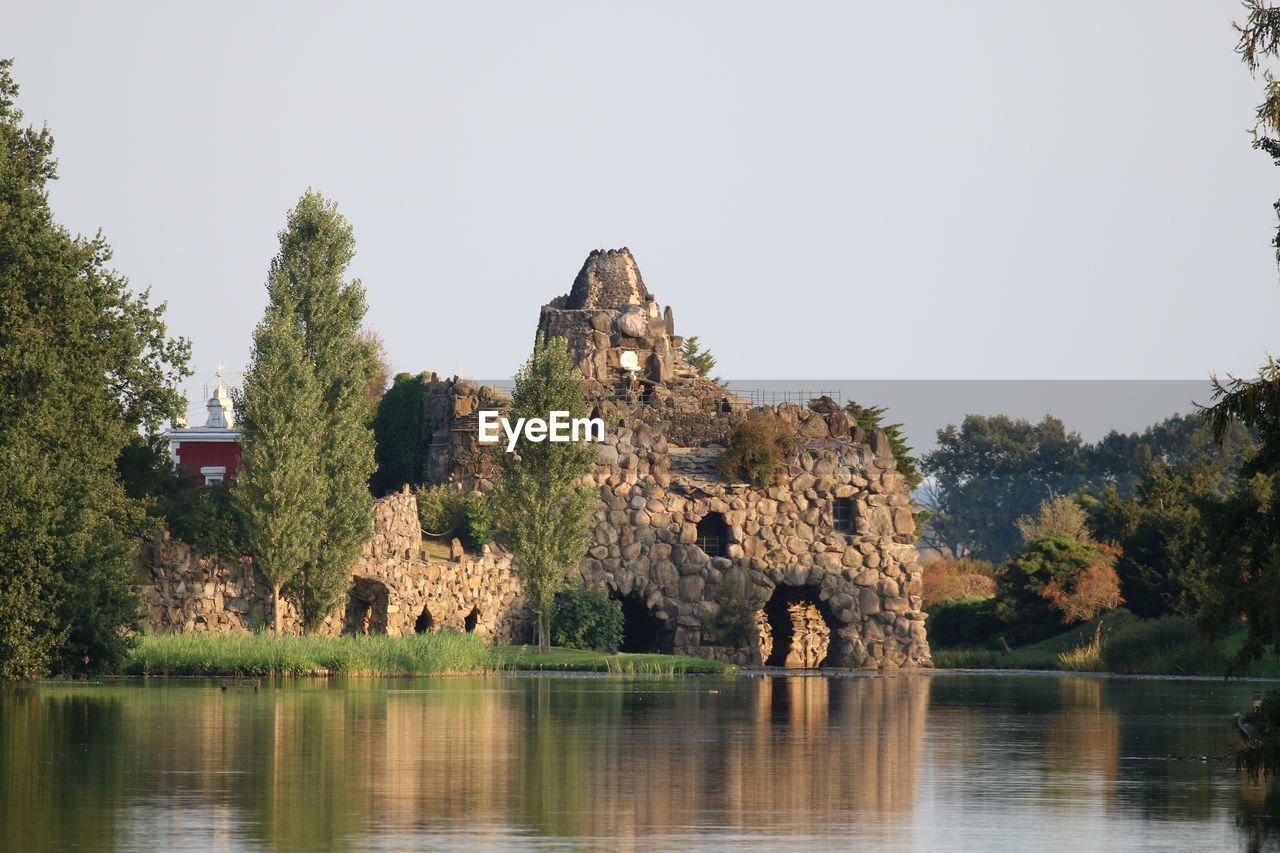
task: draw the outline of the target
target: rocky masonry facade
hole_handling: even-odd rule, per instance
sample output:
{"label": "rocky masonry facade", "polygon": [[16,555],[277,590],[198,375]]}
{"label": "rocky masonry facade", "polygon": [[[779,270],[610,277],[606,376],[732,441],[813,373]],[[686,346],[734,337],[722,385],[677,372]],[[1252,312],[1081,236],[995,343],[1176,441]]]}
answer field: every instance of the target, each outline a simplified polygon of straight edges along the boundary
{"label": "rocky masonry facade", "polygon": [[[525,640],[531,618],[509,555],[486,546],[480,555],[467,555],[456,545],[452,559],[429,559],[424,550],[415,497],[405,491],[377,501],[373,536],[353,568],[352,588],[347,603],[330,617],[317,633],[368,633],[404,635],[447,627],[480,634],[506,644]],[[201,555],[188,545],[164,536],[143,544],[135,561],[135,571],[150,582],[145,584],[144,621],[153,632],[188,631],[241,632],[270,623],[271,587],[247,558],[228,560]],[[301,632],[301,618],[286,601],[284,615],[286,631]]]}
{"label": "rocky masonry facade", "polygon": [[[589,483],[600,490],[588,551],[578,568],[582,579],[621,600],[628,627],[623,649],[668,651],[747,664],[892,668],[930,666],[911,501],[883,430],[866,436],[835,401],[823,397],[807,404],[758,407],[701,376],[684,358],[671,309],[661,308],[647,290],[629,250],[593,251],[569,292],[541,308],[538,330],[567,339],[584,377],[594,413],[610,423]],[[446,627],[478,631],[501,642],[528,641],[531,620],[510,555],[493,546],[472,557],[455,548],[452,560],[426,559],[413,495],[406,491],[378,501],[372,541],[354,568],[350,600],[324,625],[327,632],[403,634]],[[158,539],[142,549],[138,570],[151,573],[147,618],[154,630],[247,631],[257,618],[266,623],[270,588],[248,562],[203,558],[181,543]],[[432,376],[425,389],[422,443],[425,481],[485,492],[492,488],[492,448],[477,444],[477,412],[507,403],[492,389]],[[727,481],[717,464],[731,430],[746,419],[776,417],[796,438],[797,447],[771,486]],[[290,611],[286,622],[296,631],[298,618]]]}
{"label": "rocky masonry facade", "polygon": [[[823,397],[804,407],[789,405],[753,408],[749,401],[700,376],[684,359],[671,308],[661,308],[647,289],[630,252],[626,249],[592,252],[569,293],[542,307],[538,331],[568,339],[598,414],[610,422],[591,481],[602,497],[593,517],[592,544],[579,569],[585,582],[603,586],[624,602],[631,650],[652,649],[753,664],[890,668],[930,666],[911,501],[883,430],[867,436],[834,401]],[[799,446],[775,484],[764,488],[725,480],[716,466],[730,431],[745,419],[768,416],[781,420],[797,438]],[[474,448],[459,448],[475,431],[454,430],[453,467],[445,479],[467,487],[485,484],[485,471]]]}
{"label": "rocky masonry facade", "polygon": [[[814,665],[895,667],[927,665],[930,660],[921,605],[921,579],[914,546],[914,521],[904,483],[883,434],[873,437],[873,446],[852,443],[845,418],[782,405],[771,412],[810,434],[823,431],[800,449],[776,485],[766,488],[729,483],[707,471],[719,448],[698,454],[670,445],[660,431],[644,423],[623,427],[607,437],[595,475],[603,499],[594,517],[593,544],[580,568],[586,581],[605,585],[615,596],[636,598],[658,624],[655,633],[676,652],[755,664],[771,662]],[[722,609],[764,614],[762,627],[749,649],[724,644]]]}

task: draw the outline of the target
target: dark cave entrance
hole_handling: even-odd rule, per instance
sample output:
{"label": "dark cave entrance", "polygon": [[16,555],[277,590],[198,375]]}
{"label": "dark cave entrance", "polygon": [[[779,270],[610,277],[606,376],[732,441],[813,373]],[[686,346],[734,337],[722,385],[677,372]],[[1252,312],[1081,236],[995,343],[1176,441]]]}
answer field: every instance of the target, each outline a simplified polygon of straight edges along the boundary
{"label": "dark cave entrance", "polygon": [[434,619],[427,606],[424,605],[420,614],[417,618],[414,625],[414,632],[420,634],[430,632],[434,627]]}
{"label": "dark cave entrance", "polygon": [[612,596],[621,602],[624,623],[622,641],[619,647],[619,652],[630,653],[647,653],[668,650],[669,644],[666,637],[667,631],[664,622],[656,617],[639,596],[633,594]]}
{"label": "dark cave entrance", "polygon": [[466,633],[471,633],[475,631],[478,624],[480,614],[477,607],[473,607],[469,614],[464,618],[464,628]]}
{"label": "dark cave entrance", "polygon": [[769,666],[793,668],[812,668],[828,665],[829,657],[834,645],[834,626],[825,603],[820,601],[820,588],[815,585],[794,586],[779,584],[763,609],[767,623],[767,635],[762,631],[761,641],[764,663]]}

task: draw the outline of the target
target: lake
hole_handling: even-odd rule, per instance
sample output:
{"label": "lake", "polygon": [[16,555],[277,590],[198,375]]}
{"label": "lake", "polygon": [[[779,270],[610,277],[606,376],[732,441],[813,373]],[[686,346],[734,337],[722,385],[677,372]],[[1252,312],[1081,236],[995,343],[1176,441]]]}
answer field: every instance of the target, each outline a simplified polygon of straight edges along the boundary
{"label": "lake", "polygon": [[652,850],[1129,851],[1270,849],[1280,836],[1268,815],[1280,811],[1275,794],[1246,781],[1221,758],[1233,744],[1230,713],[1248,708],[1258,682],[1027,674],[945,673],[857,676],[620,677],[514,676],[476,678],[263,680],[262,689],[220,689],[218,680],[172,679],[0,687],[0,849],[8,850]]}

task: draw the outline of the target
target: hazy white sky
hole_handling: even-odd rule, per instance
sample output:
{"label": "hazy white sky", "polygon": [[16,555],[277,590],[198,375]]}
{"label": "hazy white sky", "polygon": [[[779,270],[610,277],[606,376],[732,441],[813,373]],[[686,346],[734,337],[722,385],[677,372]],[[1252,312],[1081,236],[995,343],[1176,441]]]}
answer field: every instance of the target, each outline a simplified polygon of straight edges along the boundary
{"label": "hazy white sky", "polygon": [[679,334],[697,334],[714,349],[723,376],[767,378],[1202,378],[1212,371],[1253,372],[1268,349],[1278,352],[1280,292],[1270,240],[1280,176],[1245,134],[1260,89],[1233,52],[1237,0],[734,3],[17,3],[5,11],[0,55],[13,55],[27,120],[51,127],[62,169],[51,196],[57,217],[75,232],[105,231],[120,270],[169,305],[170,330],[194,340],[196,383],[219,361],[240,370],[265,302],[264,277],[287,211],[309,185],[336,199],[356,230],[359,252],[353,271],[369,290],[368,325],[383,335],[394,368],[506,377],[528,353],[540,304],[566,291],[589,249],[629,245],[659,302],[673,305]]}

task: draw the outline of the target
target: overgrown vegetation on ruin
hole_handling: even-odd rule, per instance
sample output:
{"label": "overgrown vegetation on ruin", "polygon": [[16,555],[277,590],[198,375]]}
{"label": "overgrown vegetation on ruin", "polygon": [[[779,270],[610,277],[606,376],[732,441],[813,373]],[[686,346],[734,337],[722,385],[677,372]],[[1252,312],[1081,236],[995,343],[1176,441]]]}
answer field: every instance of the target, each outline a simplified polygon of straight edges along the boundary
{"label": "overgrown vegetation on ruin", "polygon": [[780,419],[770,414],[766,414],[743,421],[730,431],[726,451],[718,462],[721,473],[732,482],[749,482],[759,486],[773,485],[780,473],[785,469],[789,457],[794,451],[797,439],[794,432]]}
{"label": "overgrown vegetation on ruin", "polygon": [[476,550],[494,539],[492,514],[486,498],[478,492],[464,492],[444,484],[420,487],[415,490],[420,521],[424,535],[446,540],[457,537],[468,550]]}

